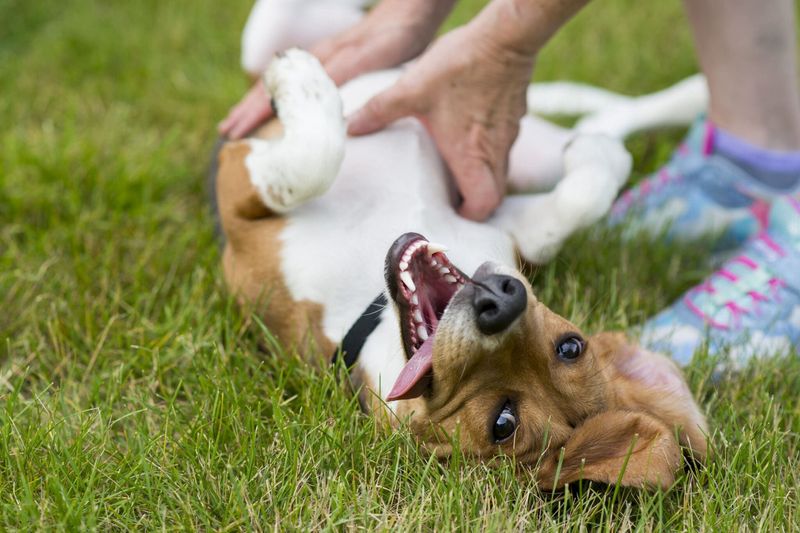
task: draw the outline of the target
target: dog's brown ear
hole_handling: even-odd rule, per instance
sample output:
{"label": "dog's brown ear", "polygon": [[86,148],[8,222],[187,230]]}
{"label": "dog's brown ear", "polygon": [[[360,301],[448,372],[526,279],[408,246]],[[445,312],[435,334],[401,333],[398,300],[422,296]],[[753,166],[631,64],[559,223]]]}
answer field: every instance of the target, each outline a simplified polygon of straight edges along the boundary
{"label": "dog's brown ear", "polygon": [[601,333],[590,338],[589,345],[593,347],[607,374],[607,381],[613,389],[616,402],[614,408],[647,413],[663,423],[677,434],[680,444],[694,461],[705,461],[707,454],[707,440],[708,428],[705,418],[691,392],[680,369],[667,356],[649,351],[629,341],[624,335],[616,333]]}
{"label": "dog's brown ear", "polygon": [[541,465],[538,475],[541,486],[547,489],[558,488],[581,479],[611,484],[644,488],[669,488],[674,481],[676,473],[682,465],[681,450],[672,432],[664,423],[645,413],[618,410],[603,412],[588,419],[575,429],[568,440],[561,448],[552,450]]}

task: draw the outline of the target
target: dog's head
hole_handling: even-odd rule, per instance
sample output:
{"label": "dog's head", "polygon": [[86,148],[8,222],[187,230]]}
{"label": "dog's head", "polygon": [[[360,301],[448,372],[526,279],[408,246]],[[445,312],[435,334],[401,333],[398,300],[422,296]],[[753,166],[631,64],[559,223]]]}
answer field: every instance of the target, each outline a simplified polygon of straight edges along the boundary
{"label": "dog's head", "polygon": [[470,278],[451,264],[440,247],[413,233],[400,236],[388,253],[386,263],[387,286],[399,316],[400,332],[408,361],[387,399],[400,401],[397,412],[410,415],[410,427],[426,449],[443,459],[450,455],[454,436],[463,452],[486,460],[501,454],[514,454],[517,464],[538,465],[538,476],[543,486],[552,487],[582,479],[636,486],[669,487],[681,465],[684,451],[700,461],[706,457],[705,422],[679,370],[666,358],[628,344],[619,333],[590,336],[537,301],[527,280],[519,272],[486,262]]}

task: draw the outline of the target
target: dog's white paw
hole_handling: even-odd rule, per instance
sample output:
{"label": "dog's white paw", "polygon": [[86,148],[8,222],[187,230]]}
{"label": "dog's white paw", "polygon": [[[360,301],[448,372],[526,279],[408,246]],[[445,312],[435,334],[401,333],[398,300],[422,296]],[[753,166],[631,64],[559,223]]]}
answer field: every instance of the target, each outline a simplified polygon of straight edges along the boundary
{"label": "dog's white paw", "polygon": [[609,210],[620,189],[629,176],[632,164],[632,158],[621,141],[603,135],[579,134],[567,147],[564,153],[565,175],[554,191],[556,195],[557,210],[574,221],[576,229],[586,226],[596,221]]}
{"label": "dog's white paw", "polygon": [[246,161],[253,184],[266,206],[278,213],[286,212],[327,191],[337,175],[343,158],[346,129],[338,90],[317,59],[309,53],[296,49],[292,49],[276,57],[265,74],[265,83],[282,124],[284,133],[280,138],[272,140],[249,139],[252,149]]}
{"label": "dog's white paw", "polygon": [[277,106],[277,112],[285,127],[296,123],[295,118],[301,117],[312,121],[319,125],[334,125],[343,127],[342,105],[338,90],[316,57],[309,53],[299,49],[290,49],[282,53],[277,54],[264,75],[264,79],[267,91],[272,97]]}
{"label": "dog's white paw", "polygon": [[521,253],[528,261],[538,264],[545,263],[554,257],[571,234],[596,222],[608,211],[620,188],[627,178],[631,167],[631,157],[620,141],[601,135],[579,135],[565,148],[564,155],[565,174],[553,191],[542,194],[513,196],[506,199],[498,211],[492,223],[513,235]]}

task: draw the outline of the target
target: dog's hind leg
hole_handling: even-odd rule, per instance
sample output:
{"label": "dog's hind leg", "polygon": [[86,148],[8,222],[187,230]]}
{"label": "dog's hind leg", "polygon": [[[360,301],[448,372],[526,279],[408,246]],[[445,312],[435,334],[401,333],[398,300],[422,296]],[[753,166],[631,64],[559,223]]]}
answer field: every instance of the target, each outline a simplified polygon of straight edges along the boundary
{"label": "dog's hind leg", "polygon": [[624,138],[637,132],[664,126],[684,126],[689,124],[708,107],[708,90],[705,77],[698,74],[685,79],[663,90],[650,94],[634,97],[622,95],[589,85],[570,82],[548,82],[532,84],[528,89],[527,95],[528,113],[536,115],[553,116],[558,115],[583,117],[575,126],[575,130],[587,133],[600,133],[617,138]]}
{"label": "dog's hind leg", "polygon": [[709,97],[707,85],[704,75],[696,75],[685,79],[668,88],[658,92],[633,98],[628,98],[616,104],[596,111],[583,117],[575,126],[576,131],[591,133],[602,133],[616,138],[623,139],[634,133],[667,126],[686,126],[692,123],[698,115],[707,109]]}
{"label": "dog's hind leg", "polygon": [[549,193],[508,196],[488,223],[509,233],[515,241],[521,255],[529,262],[539,264],[549,261],[558,251],[566,239],[575,231],[595,223],[608,211],[619,190],[627,179],[631,166],[631,157],[620,141],[601,135],[579,134],[563,151],[565,173],[558,185]]}
{"label": "dog's hind leg", "polygon": [[526,97],[528,113],[543,116],[581,116],[602,111],[630,102],[633,98],[604,89],[586,84],[566,81],[558,81],[554,82],[541,82],[533,83],[528,87]]}
{"label": "dog's hind leg", "polygon": [[271,64],[265,75],[266,88],[271,96],[284,132],[279,137],[269,140],[254,138],[246,140],[251,150],[245,160],[252,185],[264,205],[275,213],[285,213],[327,191],[337,176],[343,158],[346,132],[339,92],[317,59],[309,53],[293,49],[277,57]]}

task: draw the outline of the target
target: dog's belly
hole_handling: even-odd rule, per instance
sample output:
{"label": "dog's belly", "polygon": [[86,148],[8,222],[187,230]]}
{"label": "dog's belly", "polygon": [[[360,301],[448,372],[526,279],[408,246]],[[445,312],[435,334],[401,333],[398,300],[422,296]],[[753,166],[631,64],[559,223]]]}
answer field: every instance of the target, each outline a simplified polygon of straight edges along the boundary
{"label": "dog's belly", "polygon": [[347,140],[345,157],[337,179],[326,194],[287,214],[287,225],[281,235],[281,266],[287,286],[296,300],[309,300],[322,304],[324,309],[323,331],[329,339],[337,343],[365,308],[384,288],[384,258],[392,242],[403,233],[412,231],[452,248],[449,257],[468,274],[488,259],[514,266],[515,258],[512,242],[508,235],[486,224],[473,223],[457,216],[452,206],[453,195],[443,163],[427,133],[417,121],[406,119],[378,134]]}

